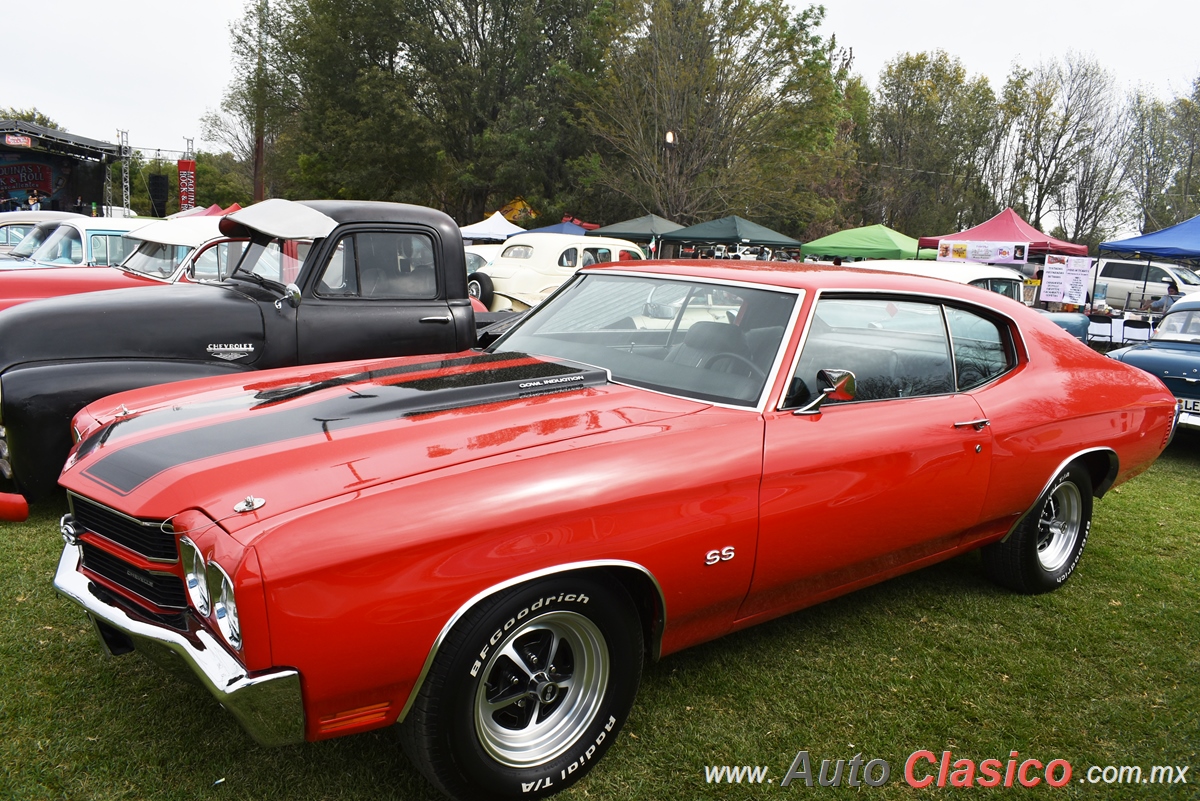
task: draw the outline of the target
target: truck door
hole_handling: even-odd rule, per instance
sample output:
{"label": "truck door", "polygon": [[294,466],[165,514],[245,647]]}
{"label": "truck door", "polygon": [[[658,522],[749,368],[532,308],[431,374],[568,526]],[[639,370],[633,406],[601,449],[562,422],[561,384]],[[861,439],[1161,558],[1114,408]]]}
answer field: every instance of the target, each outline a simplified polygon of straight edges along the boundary
{"label": "truck door", "polygon": [[299,362],[303,363],[457,351],[468,344],[456,342],[456,327],[447,302],[444,278],[433,236],[421,230],[351,230],[339,235],[325,251],[324,262],[310,272],[309,284],[297,313]]}

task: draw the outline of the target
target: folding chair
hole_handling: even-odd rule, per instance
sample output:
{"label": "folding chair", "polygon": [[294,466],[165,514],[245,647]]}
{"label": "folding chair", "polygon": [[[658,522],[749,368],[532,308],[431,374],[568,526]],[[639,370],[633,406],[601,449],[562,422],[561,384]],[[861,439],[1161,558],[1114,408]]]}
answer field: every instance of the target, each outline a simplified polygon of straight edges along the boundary
{"label": "folding chair", "polygon": [[1105,339],[1112,343],[1112,319],[1109,315],[1095,314],[1088,314],[1089,323],[1088,340],[1092,340]]}
{"label": "folding chair", "polygon": [[[1122,343],[1131,342],[1143,342],[1149,340],[1151,331],[1152,324],[1148,321],[1144,320],[1123,320]],[[1131,332],[1136,335],[1130,336]]]}

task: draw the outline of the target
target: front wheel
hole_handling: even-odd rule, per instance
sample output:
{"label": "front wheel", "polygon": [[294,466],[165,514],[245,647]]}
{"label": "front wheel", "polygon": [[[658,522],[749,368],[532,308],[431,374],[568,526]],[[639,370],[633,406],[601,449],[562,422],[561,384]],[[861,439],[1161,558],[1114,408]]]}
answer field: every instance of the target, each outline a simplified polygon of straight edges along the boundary
{"label": "front wheel", "polygon": [[447,637],[401,729],[401,741],[408,756],[439,790],[458,800],[508,797],[539,798],[558,792],[583,777],[611,745],[629,713],[640,679],[643,655],[642,630],[632,601],[623,589],[579,574],[541,580],[488,598],[465,615]]}
{"label": "front wheel", "polygon": [[1021,593],[1036,594],[1055,590],[1065,582],[1073,572],[1084,549],[1090,529],[1093,503],[1091,477],[1082,465],[1071,465],[1057,476],[1035,506],[1007,539],[984,547],[981,552],[985,572],[996,583]]}

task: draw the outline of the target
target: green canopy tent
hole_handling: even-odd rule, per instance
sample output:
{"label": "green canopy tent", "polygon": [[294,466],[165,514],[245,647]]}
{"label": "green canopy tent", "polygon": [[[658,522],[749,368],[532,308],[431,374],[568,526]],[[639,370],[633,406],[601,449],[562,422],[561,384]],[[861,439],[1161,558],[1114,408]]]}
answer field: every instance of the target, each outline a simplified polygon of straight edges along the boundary
{"label": "green canopy tent", "polygon": [[659,238],[665,243],[681,243],[726,244],[767,246],[772,248],[799,247],[803,244],[799,241],[737,216],[730,216],[687,227],[663,235]]}
{"label": "green canopy tent", "polygon": [[644,216],[601,227],[587,232],[589,236],[601,236],[621,238],[633,241],[649,241],[664,234],[679,230],[684,227],[654,214],[648,214]]}
{"label": "green canopy tent", "polygon": [[[892,259],[912,259],[918,256],[918,240],[882,225],[872,225],[859,228],[848,229],[808,242],[802,246],[801,251],[804,256],[814,255],[818,256],[867,259],[877,258]],[[921,254],[921,258],[934,259],[937,253],[927,250]]]}

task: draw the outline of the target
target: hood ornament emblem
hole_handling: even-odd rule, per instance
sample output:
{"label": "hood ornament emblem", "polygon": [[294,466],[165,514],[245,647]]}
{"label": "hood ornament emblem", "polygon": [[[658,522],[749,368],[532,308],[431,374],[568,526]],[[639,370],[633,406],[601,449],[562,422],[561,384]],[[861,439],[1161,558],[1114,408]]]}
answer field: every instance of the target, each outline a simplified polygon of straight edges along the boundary
{"label": "hood ornament emblem", "polygon": [[234,506],[233,508],[236,513],[244,513],[254,511],[265,505],[265,499],[255,497],[251,494]]}

